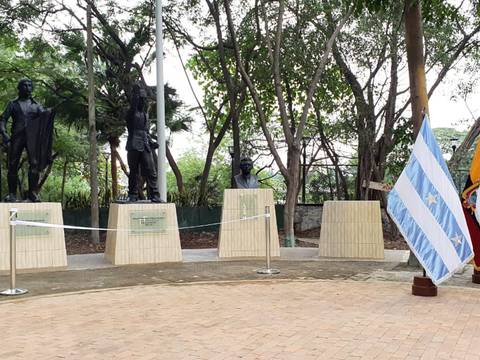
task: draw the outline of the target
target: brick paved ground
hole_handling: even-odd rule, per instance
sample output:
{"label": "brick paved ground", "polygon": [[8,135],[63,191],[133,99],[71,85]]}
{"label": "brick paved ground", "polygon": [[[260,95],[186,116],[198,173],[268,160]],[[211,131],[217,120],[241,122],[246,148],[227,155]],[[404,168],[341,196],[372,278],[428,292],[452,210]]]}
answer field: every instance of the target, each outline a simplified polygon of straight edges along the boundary
{"label": "brick paved ground", "polygon": [[423,298],[410,296],[410,284],[390,282],[318,281],[277,281],[171,285],[158,285],[19,299],[0,303],[0,359],[261,359],[480,359],[480,291],[475,289],[441,287],[437,298]]}

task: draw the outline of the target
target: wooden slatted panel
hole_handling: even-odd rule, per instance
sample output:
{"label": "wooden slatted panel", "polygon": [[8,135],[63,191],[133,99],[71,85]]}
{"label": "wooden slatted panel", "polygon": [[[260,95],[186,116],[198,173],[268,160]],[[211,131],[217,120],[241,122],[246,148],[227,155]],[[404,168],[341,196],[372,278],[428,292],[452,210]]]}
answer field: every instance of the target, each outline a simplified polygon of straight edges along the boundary
{"label": "wooden slatted panel", "polygon": [[222,213],[222,224],[220,228],[219,245],[219,257],[224,258],[230,258],[265,257],[266,251],[265,220],[264,216],[259,217],[254,219],[240,220],[265,214],[265,206],[269,206],[271,214],[270,223],[271,245],[271,257],[280,257],[280,252],[273,193],[272,189],[226,189],[224,192],[224,197]]}
{"label": "wooden slatted panel", "polygon": [[319,256],[324,257],[349,258],[384,259],[384,246],[380,206],[379,201],[328,201],[324,204],[319,246]]}
{"label": "wooden slatted panel", "polygon": [[[16,233],[16,248],[17,252],[16,261],[17,269],[54,269],[65,268],[67,264],[64,229],[24,227],[17,226]],[[12,208],[18,208],[18,218],[22,220],[27,220],[45,222],[56,224],[63,224],[62,208],[60,203],[53,203],[44,202],[40,203],[0,203],[0,270],[9,270],[10,264],[10,244],[9,211]]]}
{"label": "wooden slatted panel", "polygon": [[[142,264],[151,263],[174,262],[182,261],[182,255],[178,227],[175,204],[133,203],[135,204],[111,204],[109,212],[108,228],[127,229],[132,229],[132,231],[107,232],[107,237],[105,255],[106,259],[113,264],[117,265],[128,264]],[[136,232],[132,225],[132,216],[141,216],[142,212],[147,217],[165,218],[164,231],[146,232],[142,232],[140,227]]]}

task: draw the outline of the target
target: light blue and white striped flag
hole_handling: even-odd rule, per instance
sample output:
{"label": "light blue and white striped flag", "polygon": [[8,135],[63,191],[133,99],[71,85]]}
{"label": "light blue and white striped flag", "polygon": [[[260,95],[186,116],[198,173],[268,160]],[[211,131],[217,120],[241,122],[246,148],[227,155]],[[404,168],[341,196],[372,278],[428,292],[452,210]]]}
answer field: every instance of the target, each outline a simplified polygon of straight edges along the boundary
{"label": "light blue and white striped flag", "polygon": [[457,270],[472,259],[473,255],[471,240],[457,190],[455,186],[429,124],[428,119],[425,115],[423,123],[414,145],[413,151],[407,164],[389,195],[387,211],[393,219],[413,252],[423,266],[426,272],[435,284],[439,284],[450,277]]}

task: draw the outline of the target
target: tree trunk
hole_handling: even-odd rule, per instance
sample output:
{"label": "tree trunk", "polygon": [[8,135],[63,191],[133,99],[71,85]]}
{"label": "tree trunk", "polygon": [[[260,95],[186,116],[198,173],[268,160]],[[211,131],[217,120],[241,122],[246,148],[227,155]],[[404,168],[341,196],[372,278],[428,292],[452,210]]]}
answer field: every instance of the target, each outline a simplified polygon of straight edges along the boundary
{"label": "tree trunk", "polygon": [[[329,140],[325,135],[321,122],[318,131],[319,129],[320,140],[323,148],[326,154],[334,166],[335,170],[337,186],[337,195],[340,199],[340,193],[342,193],[341,199],[345,200],[349,200],[348,186],[347,181],[339,165],[339,158]],[[320,119],[320,114],[318,109],[315,109],[317,117],[317,119]]]}
{"label": "tree trunk", "polygon": [[168,146],[168,144],[166,144],[166,156],[170,166],[175,176],[178,191],[179,195],[184,193],[184,189],[183,178],[180,170],[177,165],[173,156]]}
{"label": "tree trunk", "polygon": [[[91,9],[91,3],[87,1],[87,60],[88,92],[88,108],[89,130],[90,152],[89,156],[90,174],[91,200],[91,227],[98,228],[99,226],[99,215],[98,192],[98,175],[97,152],[96,126],[95,113],[95,93],[93,67],[92,46],[93,48],[92,32]],[[99,234],[98,230],[93,230],[91,234],[92,243],[99,244]]]}
{"label": "tree trunk", "polygon": [[331,172],[329,167],[327,166],[326,168],[327,172],[327,176],[328,180],[330,195],[330,200],[334,200],[334,195],[333,186],[331,178]]}
{"label": "tree trunk", "polygon": [[374,128],[370,130],[367,126],[367,128],[361,129],[359,127],[358,146],[358,159],[357,170],[356,193],[356,200],[368,200],[369,198],[370,192],[368,188],[363,186],[364,182],[369,183],[372,179],[372,173],[373,161],[372,154],[374,143]]}
{"label": "tree trunk", "polygon": [[228,116],[216,137],[214,135],[212,131],[210,134],[209,144],[208,147],[207,154],[201,180],[197,202],[198,205],[205,205],[206,201],[206,196],[208,181],[208,177],[211,167],[214,153],[220,144],[226,132],[229,128],[231,123],[232,118],[237,114],[237,117],[241,108],[241,104],[237,109],[230,109]]}
{"label": "tree trunk", "polygon": [[61,191],[61,198],[62,210],[65,206],[64,199],[64,194],[66,179],[67,167],[68,163],[68,159],[65,159],[63,166],[62,180]]}
{"label": "tree trunk", "polygon": [[209,146],[206,157],[205,162],[204,168],[202,174],[199,192],[198,198],[197,205],[200,206],[206,205],[206,196],[208,180],[208,177],[212,163],[213,159],[213,155],[215,150],[213,146]]}
{"label": "tree trunk", "polygon": [[115,156],[118,161],[119,161],[120,165],[121,168],[124,174],[128,177],[129,175],[129,171],[126,165],[122,159],[119,153],[115,149]]}
{"label": "tree trunk", "polygon": [[341,191],[339,177],[339,173],[337,168],[336,166],[334,167],[335,183],[336,195],[336,199],[339,200],[343,199]]}
{"label": "tree trunk", "polygon": [[[405,0],[405,39],[406,43],[410,85],[410,90],[412,113],[412,120],[414,133],[414,137],[416,137],[420,129],[423,117],[422,114],[423,111],[428,114],[428,99],[426,87],[426,81],[424,61],[423,36],[422,19],[420,3],[414,0]],[[420,264],[411,251],[408,263],[410,265],[419,266]]]}
{"label": "tree trunk", "polygon": [[233,171],[232,177],[239,173],[240,169],[239,167],[240,163],[241,151],[240,137],[239,118],[235,113],[232,118],[232,132],[234,152],[232,173]]}
{"label": "tree trunk", "polygon": [[293,146],[288,149],[288,167],[289,171],[287,179],[287,189],[286,200],[284,210],[284,222],[285,242],[285,246],[295,247],[294,222],[295,210],[298,200],[298,195],[300,187],[300,160],[301,152],[299,146]]}
{"label": "tree trunk", "polygon": [[405,38],[409,73],[412,116],[414,134],[415,138],[421,126],[423,117],[422,114],[424,111],[428,115],[428,98],[426,86],[426,80],[424,60],[423,33],[421,6],[419,0],[405,0]]}
{"label": "tree trunk", "polygon": [[118,143],[112,139],[109,140],[110,148],[110,155],[111,177],[111,197],[112,201],[116,201],[118,197],[118,178],[117,157],[116,155],[117,151]]}
{"label": "tree trunk", "polygon": [[358,134],[358,160],[357,164],[356,197],[359,200],[367,200],[369,195],[368,188],[363,187],[364,180],[368,183],[371,179],[372,170],[374,165],[373,160],[373,154],[375,143],[375,131],[376,127],[375,112],[375,105],[373,99],[373,91],[370,85],[368,87],[368,94],[367,98],[365,97],[363,87],[353,72],[352,72],[343,58],[337,46],[335,45],[332,52],[334,58],[337,64],[340,68],[345,79],[349,85],[353,93],[357,110],[355,121]]}

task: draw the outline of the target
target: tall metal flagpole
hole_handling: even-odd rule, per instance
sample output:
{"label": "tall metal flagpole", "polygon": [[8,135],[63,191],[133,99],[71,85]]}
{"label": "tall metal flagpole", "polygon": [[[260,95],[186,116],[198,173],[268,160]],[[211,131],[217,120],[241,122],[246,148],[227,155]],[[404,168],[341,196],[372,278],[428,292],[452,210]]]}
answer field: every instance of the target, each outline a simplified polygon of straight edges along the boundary
{"label": "tall metal flagpole", "polygon": [[156,0],[156,55],[157,101],[156,109],[157,111],[157,137],[159,146],[158,153],[158,158],[157,162],[158,170],[157,178],[160,195],[160,199],[165,202],[167,198],[166,179],[166,161],[165,122],[164,91],[163,66],[163,32],[162,9],[162,0]]}

